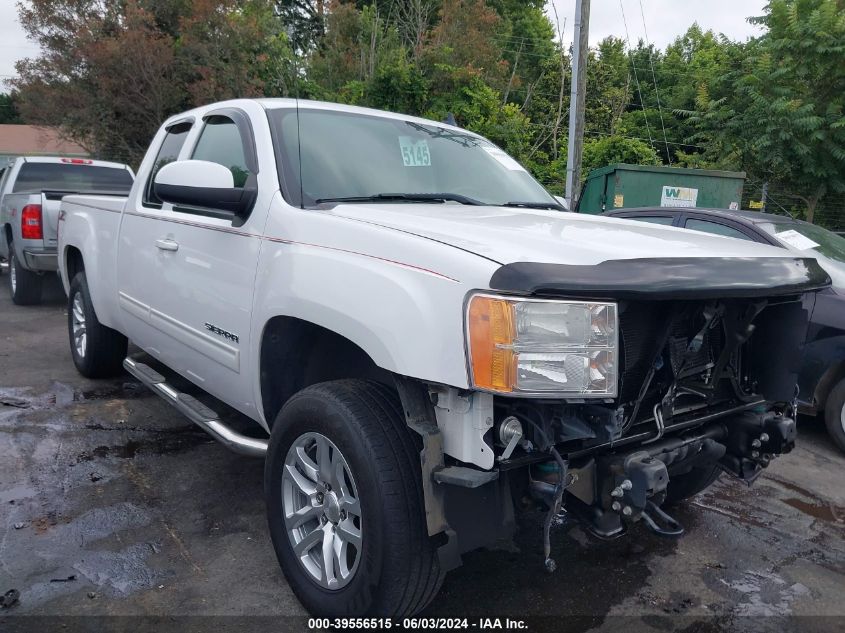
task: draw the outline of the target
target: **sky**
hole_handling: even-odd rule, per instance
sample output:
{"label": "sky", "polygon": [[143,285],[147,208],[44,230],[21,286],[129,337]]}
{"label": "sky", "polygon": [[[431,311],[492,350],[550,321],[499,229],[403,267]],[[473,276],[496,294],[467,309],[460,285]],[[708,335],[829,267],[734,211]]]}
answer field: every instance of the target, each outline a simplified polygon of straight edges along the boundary
{"label": "sky", "polygon": [[[590,4],[590,30],[589,41],[592,46],[609,35],[626,38],[626,22],[628,38],[633,46],[641,38],[663,49],[695,21],[703,29],[725,34],[731,39],[741,41],[761,33],[759,28],[748,23],[746,17],[762,15],[766,0],[592,0]],[[547,13],[554,23],[553,3],[557,11],[565,43],[572,43],[576,0],[551,0],[547,6]]]}
{"label": "sky", "polygon": [[[590,43],[594,44],[609,35],[625,38],[626,31],[622,16],[623,8],[629,37],[632,44],[647,34],[649,42],[663,48],[695,22],[705,29],[710,29],[736,40],[741,40],[759,34],[759,29],[746,22],[746,17],[761,14],[766,0],[592,0],[591,5],[590,30]],[[37,55],[39,49],[28,41],[17,19],[17,0],[0,0],[0,91],[6,80],[15,74],[14,63],[21,58]],[[548,14],[554,20],[551,2],[556,6],[563,33],[563,42],[572,42],[574,23],[575,0],[550,0]],[[643,13],[645,17],[645,29],[643,23]]]}

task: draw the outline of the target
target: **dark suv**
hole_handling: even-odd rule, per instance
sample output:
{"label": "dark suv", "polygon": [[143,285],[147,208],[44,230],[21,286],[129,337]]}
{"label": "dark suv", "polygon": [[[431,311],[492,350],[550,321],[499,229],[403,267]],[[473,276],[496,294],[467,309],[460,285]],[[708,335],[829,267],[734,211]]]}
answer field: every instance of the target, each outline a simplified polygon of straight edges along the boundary
{"label": "dark suv", "polygon": [[845,237],[818,226],[786,216],[743,210],[652,207],[609,211],[602,215],[661,224],[700,231],[782,247],[803,255],[813,255],[831,278],[834,286],[818,293],[806,344],[803,366],[799,375],[799,400],[803,412],[813,415],[823,413],[828,431],[839,448],[845,453]]}

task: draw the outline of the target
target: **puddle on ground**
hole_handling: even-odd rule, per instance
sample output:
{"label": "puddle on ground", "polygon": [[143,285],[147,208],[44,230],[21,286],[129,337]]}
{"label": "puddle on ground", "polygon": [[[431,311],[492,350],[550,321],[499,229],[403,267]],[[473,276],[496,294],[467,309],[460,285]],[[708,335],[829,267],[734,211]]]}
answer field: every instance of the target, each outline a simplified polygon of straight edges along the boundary
{"label": "puddle on ground", "polygon": [[733,481],[718,483],[702,492],[692,503],[696,506],[707,510],[712,511],[750,526],[761,528],[766,528],[770,526],[770,522],[766,522],[763,518],[752,513],[753,504],[748,503],[748,497],[754,495],[754,490]]}
{"label": "puddle on ground", "polygon": [[792,603],[796,598],[809,595],[810,591],[806,586],[800,583],[789,584],[787,580],[773,572],[757,571],[748,571],[741,578],[734,581],[721,581],[724,585],[737,592],[742,596],[741,600],[734,608],[734,614],[738,616],[754,617],[767,616],[789,616],[792,612]]}
{"label": "puddle on ground", "polygon": [[0,388],[0,407],[7,407],[17,409],[28,409],[33,407],[33,398],[27,393],[31,390],[27,388]]}
{"label": "puddle on ground", "polygon": [[153,394],[140,383],[136,382],[124,382],[121,384],[116,384],[104,386],[89,390],[78,390],[74,392],[75,396],[75,401],[80,402],[102,400],[111,398],[118,396],[123,399],[129,399]]}
{"label": "puddle on ground", "polygon": [[169,429],[141,439],[132,439],[123,444],[111,445],[101,445],[89,450],[82,451],[77,456],[75,463],[89,462],[99,459],[115,458],[120,459],[132,459],[140,455],[156,455],[175,454],[189,450],[197,446],[214,443],[214,439],[200,429],[194,426],[188,426],[177,429]]}
{"label": "puddle on ground", "polygon": [[786,504],[813,518],[828,522],[845,524],[845,508],[840,508],[832,504],[819,504],[809,503],[800,499],[794,498],[790,498],[781,500]]}
{"label": "puddle on ground", "polygon": [[[146,509],[127,502],[93,509],[77,517],[58,516],[51,514],[31,521],[29,527],[16,535],[27,550],[34,552],[45,561],[45,570],[39,573],[28,586],[21,586],[21,603],[29,611],[48,601],[92,587],[111,596],[125,596],[137,591],[151,588],[173,576],[172,569],[158,569],[147,560],[160,550],[160,544],[145,540],[154,520],[152,514]],[[11,551],[11,567],[20,567],[22,563],[14,557],[27,557],[23,551]],[[143,538],[141,542],[126,544],[126,539]],[[49,530],[52,536],[48,539],[43,536]],[[113,549],[115,544],[120,544],[123,549]]]}
{"label": "puddle on ground", "polygon": [[70,385],[54,380],[47,392],[35,395],[31,393],[31,388],[0,388],[0,407],[7,407],[11,409],[42,409],[63,408],[73,403],[103,400],[118,397],[125,400],[139,397],[149,394],[140,383],[132,382],[126,382],[115,384],[108,384],[87,390],[74,389]]}
{"label": "puddle on ground", "polygon": [[173,571],[156,570],[148,565],[147,558],[155,551],[146,543],[138,543],[130,546],[119,552],[105,551],[86,552],[85,557],[73,566],[89,581],[101,589],[109,588],[113,594],[124,596],[139,590],[151,588],[172,576]]}
{"label": "puddle on ground", "polygon": [[793,483],[777,477],[770,476],[767,479],[783,487],[799,494],[809,499],[819,502],[820,504],[824,504],[825,502],[819,498],[817,494]]}

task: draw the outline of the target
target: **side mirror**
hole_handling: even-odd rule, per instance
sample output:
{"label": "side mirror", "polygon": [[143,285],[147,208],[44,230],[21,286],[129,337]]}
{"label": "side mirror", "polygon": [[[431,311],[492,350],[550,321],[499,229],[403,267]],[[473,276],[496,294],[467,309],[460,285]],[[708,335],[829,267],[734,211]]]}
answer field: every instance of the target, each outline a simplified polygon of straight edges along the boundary
{"label": "side mirror", "polygon": [[228,212],[240,217],[248,215],[256,199],[257,191],[253,188],[235,188],[232,173],[229,169],[217,163],[199,160],[185,160],[170,163],[164,166],[156,173],[153,185],[154,194],[162,201],[178,205],[203,208]]}

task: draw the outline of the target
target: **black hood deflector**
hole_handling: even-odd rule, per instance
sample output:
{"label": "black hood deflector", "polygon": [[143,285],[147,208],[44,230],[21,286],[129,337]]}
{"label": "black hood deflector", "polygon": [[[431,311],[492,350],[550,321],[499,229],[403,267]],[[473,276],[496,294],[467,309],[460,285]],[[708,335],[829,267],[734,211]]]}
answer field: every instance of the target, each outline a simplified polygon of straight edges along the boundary
{"label": "black hood deflector", "polygon": [[571,265],[544,263],[518,262],[502,266],[491,276],[490,287],[495,290],[531,295],[579,298],[653,299],[705,299],[767,297],[797,294],[820,289],[830,285],[830,278],[814,258],[740,258],[650,258],[606,261],[596,265]]}

